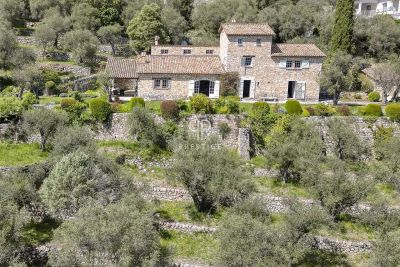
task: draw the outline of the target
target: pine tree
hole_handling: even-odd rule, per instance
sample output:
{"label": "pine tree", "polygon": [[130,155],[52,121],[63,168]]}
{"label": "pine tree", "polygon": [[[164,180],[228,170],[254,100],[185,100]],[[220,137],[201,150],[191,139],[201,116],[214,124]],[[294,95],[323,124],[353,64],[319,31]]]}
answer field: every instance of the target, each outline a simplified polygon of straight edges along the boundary
{"label": "pine tree", "polygon": [[131,44],[134,49],[138,52],[145,51],[149,51],[154,41],[155,35],[159,37],[161,42],[168,41],[167,32],[162,22],[161,13],[161,8],[157,4],[153,3],[152,4],[146,5],[141,9],[140,13],[133,18],[130,22],[127,31],[127,33],[131,40]]}
{"label": "pine tree", "polygon": [[335,20],[332,39],[331,48],[332,53],[337,52],[335,51],[341,50],[344,52],[350,53],[351,51],[353,35],[354,19],[354,0],[338,0],[336,5]]}

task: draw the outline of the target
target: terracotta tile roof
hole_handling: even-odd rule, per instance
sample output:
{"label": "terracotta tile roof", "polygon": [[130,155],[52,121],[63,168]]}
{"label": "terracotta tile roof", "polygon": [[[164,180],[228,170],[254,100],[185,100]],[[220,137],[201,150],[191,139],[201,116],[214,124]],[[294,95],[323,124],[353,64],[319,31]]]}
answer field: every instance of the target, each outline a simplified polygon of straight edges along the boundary
{"label": "terracotta tile roof", "polygon": [[274,44],[272,47],[272,56],[279,57],[326,57],[326,55],[314,44]]}
{"label": "terracotta tile roof", "polygon": [[180,56],[182,55],[174,56],[173,55],[167,56],[149,55],[142,57],[138,58],[137,63],[137,73],[150,74],[220,74],[225,73],[221,62],[219,56]]}
{"label": "terracotta tile roof", "polygon": [[234,23],[225,23],[227,24],[222,24],[220,28],[220,33],[223,29],[227,35],[270,35],[274,36],[276,34],[268,24],[259,24],[261,23],[256,24]]}
{"label": "terracotta tile roof", "polygon": [[110,77],[117,78],[138,78],[137,75],[137,65],[135,59],[119,58],[109,58],[107,62],[106,69],[106,71]]}

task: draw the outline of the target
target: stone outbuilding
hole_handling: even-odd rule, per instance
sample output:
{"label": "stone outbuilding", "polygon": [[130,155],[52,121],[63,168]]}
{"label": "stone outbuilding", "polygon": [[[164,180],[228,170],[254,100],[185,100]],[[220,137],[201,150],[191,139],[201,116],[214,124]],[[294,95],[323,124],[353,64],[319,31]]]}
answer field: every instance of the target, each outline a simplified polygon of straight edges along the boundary
{"label": "stone outbuilding", "polygon": [[142,97],[148,100],[159,99],[185,99],[197,93],[201,93],[213,98],[220,97],[221,75],[228,72],[235,72],[239,74],[239,81],[238,95],[241,99],[258,100],[277,100],[282,101],[292,98],[304,101],[318,101],[320,91],[319,77],[325,55],[315,44],[278,44],[274,42],[275,32],[266,24],[251,24],[229,23],[220,25],[220,46],[190,46],[186,45],[176,46],[155,44],[151,49],[151,55],[140,55],[134,59],[118,58],[110,58],[106,68],[112,80],[114,93],[121,97],[128,96],[135,96]]}

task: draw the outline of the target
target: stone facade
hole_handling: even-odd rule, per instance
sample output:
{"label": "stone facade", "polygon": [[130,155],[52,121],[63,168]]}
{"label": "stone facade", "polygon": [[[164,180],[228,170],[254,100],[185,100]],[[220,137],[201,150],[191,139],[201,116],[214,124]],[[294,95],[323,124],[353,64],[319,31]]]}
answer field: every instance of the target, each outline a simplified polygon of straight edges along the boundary
{"label": "stone facade", "polygon": [[[217,46],[193,46],[173,45],[156,45],[151,47],[151,54],[154,55],[165,55],[161,53],[161,49],[168,53],[166,55],[184,55],[183,51],[186,50],[191,50],[191,55],[214,55],[218,55],[219,53],[219,47]],[[207,54],[207,50],[208,51],[210,52]],[[210,54],[211,50],[213,52]]]}
{"label": "stone facade", "polygon": [[[189,88],[190,84],[196,80],[219,81],[219,75],[195,75],[163,74],[141,74],[138,83],[138,96],[143,98],[147,100],[157,100],[180,99],[187,99],[189,96]],[[170,84],[168,89],[154,89],[154,79],[158,79],[170,79]]]}
{"label": "stone facade", "polygon": [[[239,88],[239,96],[243,96],[243,89],[244,80],[251,80],[250,98],[258,99],[262,97],[275,98],[285,101],[288,97],[288,89],[289,81],[301,82],[305,82],[305,101],[315,101],[319,99],[320,86],[319,85],[319,75],[321,71],[323,61],[322,57],[309,58],[305,57],[276,57],[272,56],[273,36],[229,36],[222,31],[220,37],[220,58],[227,72],[239,72],[241,79],[241,88]],[[282,60],[303,61],[307,60],[309,64],[308,68],[290,69],[280,66]],[[242,59],[247,56],[252,57],[252,65],[246,68],[242,63]],[[243,40],[243,46],[238,46],[238,38]],[[259,46],[256,43],[258,38],[261,42]]]}

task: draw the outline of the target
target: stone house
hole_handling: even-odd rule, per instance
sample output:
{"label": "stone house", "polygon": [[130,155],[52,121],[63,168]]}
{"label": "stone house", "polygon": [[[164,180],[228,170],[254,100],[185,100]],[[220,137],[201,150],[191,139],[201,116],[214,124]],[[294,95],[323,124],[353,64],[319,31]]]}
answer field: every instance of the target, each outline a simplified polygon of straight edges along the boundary
{"label": "stone house", "polygon": [[320,89],[318,81],[325,55],[315,44],[278,44],[274,42],[275,32],[266,24],[252,24],[228,23],[220,26],[220,42],[219,46],[160,45],[156,42],[152,48],[150,55],[141,55],[134,59],[116,58],[109,58],[106,69],[112,79],[113,89],[120,97],[129,96],[138,96],[149,100],[154,99],[185,99],[197,93],[202,93],[212,98],[218,98],[220,94],[221,81],[221,75],[228,72],[235,72],[239,74],[240,80],[238,94],[241,99],[260,100],[278,100],[282,101],[293,98],[305,101],[318,101]]}
{"label": "stone house", "polygon": [[357,16],[370,17],[381,14],[386,14],[390,15],[396,19],[400,19],[400,0],[395,0],[391,1],[385,0],[356,0],[355,3],[355,8],[356,14]]}

